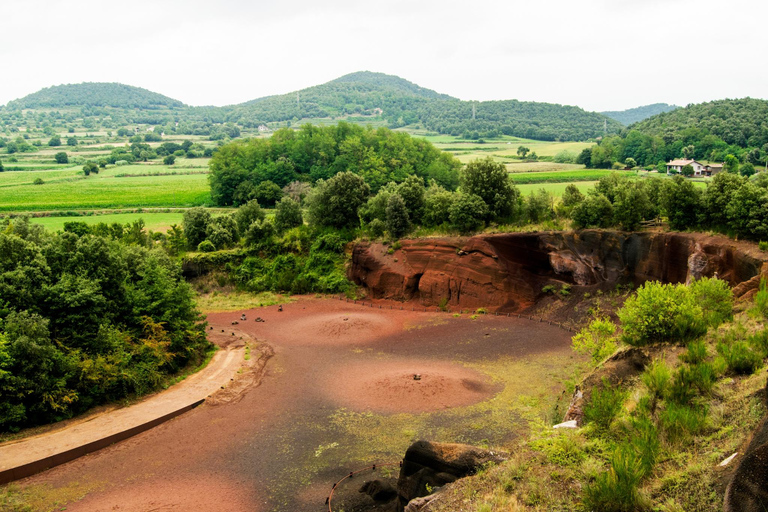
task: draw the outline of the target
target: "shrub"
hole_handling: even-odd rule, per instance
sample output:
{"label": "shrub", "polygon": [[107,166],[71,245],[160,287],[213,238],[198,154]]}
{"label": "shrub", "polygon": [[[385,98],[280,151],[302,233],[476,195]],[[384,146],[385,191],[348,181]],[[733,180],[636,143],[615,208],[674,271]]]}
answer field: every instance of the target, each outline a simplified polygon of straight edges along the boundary
{"label": "shrub", "polygon": [[763,328],[763,329],[749,336],[747,340],[751,347],[760,354],[762,358],[768,357],[768,329]]}
{"label": "shrub", "polygon": [[382,237],[386,229],[386,223],[380,219],[373,219],[369,224],[369,230],[372,237],[377,238]]}
{"label": "shrub", "polygon": [[59,152],[54,155],[55,162],[61,164],[65,164],[69,163],[69,159],[67,153],[65,152]]}
{"label": "shrub", "polygon": [[631,419],[630,425],[631,429],[628,443],[640,462],[643,476],[649,475],[653,469],[660,450],[660,442],[657,427],[650,417],[646,415],[642,415]]}
{"label": "shrub", "polygon": [[659,415],[659,424],[668,441],[672,443],[677,443],[682,441],[689,436],[701,432],[706,424],[706,410],[701,407],[686,405],[675,403],[667,403],[665,408]]}
{"label": "shrub", "polygon": [[164,157],[163,162],[166,165],[174,165],[175,163],[176,157],[172,154]]}
{"label": "shrub", "polygon": [[603,194],[588,194],[585,199],[576,204],[573,208],[571,216],[577,228],[596,227],[608,227],[612,221],[613,215],[613,208],[609,200]]}
{"label": "shrub", "polygon": [[604,378],[600,388],[596,387],[593,389],[590,402],[584,408],[584,418],[586,422],[594,424],[597,429],[602,430],[607,430],[620,411],[623,403],[626,397],[626,393],[622,390],[611,385],[609,381]]}
{"label": "shrub", "polygon": [[705,277],[691,283],[689,287],[695,301],[701,308],[704,315],[704,319],[708,326],[713,327],[733,318],[733,292],[726,281],[715,278],[709,278]]}
{"label": "shrub", "polygon": [[462,233],[470,233],[481,229],[484,225],[484,219],[488,214],[488,206],[478,195],[462,193],[457,195],[450,207],[449,218],[451,224]]}
{"label": "shrub", "polygon": [[400,194],[391,194],[387,202],[386,211],[386,223],[388,231],[393,237],[398,238],[407,233],[410,228],[410,222],[408,210],[404,201]]}
{"label": "shrub", "polygon": [[209,240],[204,240],[198,244],[197,249],[200,252],[213,252],[217,249],[216,248],[213,243]]}
{"label": "shrub", "polygon": [[42,185],[44,184],[44,180],[42,178],[38,177],[33,181],[34,186],[35,185]]}
{"label": "shrub", "polygon": [[625,512],[642,510],[647,507],[638,489],[639,484],[643,476],[643,465],[631,448],[620,446],[614,452],[612,456],[611,468],[606,472],[599,475],[594,483],[587,485],[584,490],[583,503],[585,509],[606,512]]}
{"label": "shrub", "polygon": [[702,335],[706,332],[707,326],[702,309],[696,302],[692,294],[684,284],[662,284],[658,282],[646,282],[639,288],[636,295],[628,299],[618,313],[624,331],[622,337],[623,341],[634,346],[642,346],[655,342],[684,342]]}
{"label": "shrub", "polygon": [[761,240],[758,244],[759,249],[762,251],[768,251],[768,242],[762,241]]}
{"label": "shrub", "polygon": [[235,213],[235,219],[237,223],[240,234],[244,234],[247,230],[254,222],[265,220],[265,214],[261,208],[257,200],[251,200],[237,209]]}
{"label": "shrub", "polygon": [[758,312],[765,317],[768,317],[768,286],[765,277],[762,277],[760,281],[758,292],[755,296],[755,306]]}
{"label": "shrub", "polygon": [[699,394],[705,394],[710,392],[717,376],[712,364],[706,363],[700,363],[695,365],[685,365],[680,367],[674,376],[670,390],[669,398],[672,402],[680,404],[687,404]]}
{"label": "shrub", "polygon": [[303,218],[301,208],[298,202],[295,201],[289,197],[286,196],[281,199],[277,205],[274,222],[275,228],[279,233],[289,229],[303,225]]}
{"label": "shrub", "polygon": [[576,352],[590,355],[594,364],[604,359],[615,351],[617,347],[615,335],[616,325],[607,318],[595,318],[588,326],[584,328],[572,338],[572,344],[573,348]]}
{"label": "shrub", "polygon": [[709,354],[708,354],[706,346],[703,340],[698,340],[687,344],[687,351],[680,356],[681,360],[691,365],[696,365],[704,362],[707,358]]}
{"label": "shrub", "polygon": [[[248,247],[259,249],[264,249],[270,247],[274,241],[274,226],[270,221],[266,220],[253,222],[246,231],[244,238],[244,244]],[[277,288],[281,290],[286,290],[286,288]],[[265,288],[269,290],[274,288]]]}
{"label": "shrub", "polygon": [[653,402],[660,400],[666,399],[670,391],[672,376],[670,368],[663,359],[656,359],[641,375],[641,380],[650,395]]}
{"label": "shrub", "polygon": [[728,369],[730,372],[741,375],[749,375],[754,373],[762,364],[762,356],[758,353],[745,341],[734,341],[730,343],[726,341],[722,340],[717,343],[717,351],[724,359]]}

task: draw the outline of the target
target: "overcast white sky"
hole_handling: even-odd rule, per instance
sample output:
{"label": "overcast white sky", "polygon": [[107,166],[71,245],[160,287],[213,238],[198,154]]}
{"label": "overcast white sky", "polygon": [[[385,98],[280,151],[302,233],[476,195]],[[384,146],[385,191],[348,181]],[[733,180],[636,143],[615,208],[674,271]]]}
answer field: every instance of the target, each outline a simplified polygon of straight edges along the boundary
{"label": "overcast white sky", "polygon": [[684,105],[728,97],[768,97],[768,3],[764,0],[545,0],[513,1],[393,0],[376,2],[361,0],[276,0],[271,2],[238,0],[132,0],[124,3],[111,0],[3,0],[0,15],[0,105],[50,85],[88,81],[125,83],[150,89],[193,105],[225,105],[314,86],[354,71],[369,70],[397,75],[420,85],[467,100],[517,99],[577,105],[589,110],[618,110],[658,102]]}

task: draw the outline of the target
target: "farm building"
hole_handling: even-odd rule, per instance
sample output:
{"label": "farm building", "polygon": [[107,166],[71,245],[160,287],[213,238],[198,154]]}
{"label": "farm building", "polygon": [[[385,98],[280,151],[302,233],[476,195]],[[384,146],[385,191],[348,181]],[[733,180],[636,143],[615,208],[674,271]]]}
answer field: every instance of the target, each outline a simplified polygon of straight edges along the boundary
{"label": "farm building", "polygon": [[667,174],[681,173],[683,167],[690,164],[694,171],[694,176],[702,176],[705,169],[704,165],[694,160],[684,159],[671,160],[671,161],[667,163]]}

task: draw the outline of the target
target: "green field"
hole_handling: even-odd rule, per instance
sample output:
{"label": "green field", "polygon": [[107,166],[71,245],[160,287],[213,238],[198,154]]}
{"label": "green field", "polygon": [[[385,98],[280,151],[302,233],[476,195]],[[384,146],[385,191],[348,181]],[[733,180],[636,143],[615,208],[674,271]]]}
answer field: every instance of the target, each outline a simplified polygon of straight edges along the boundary
{"label": "green field", "polygon": [[[129,224],[139,219],[143,219],[148,230],[165,232],[174,224],[181,225],[184,210],[175,210],[170,212],[113,213],[76,216],[59,216],[37,217],[30,218],[31,223],[39,224],[53,231],[63,229],[65,223],[74,221],[81,222],[91,225],[102,223],[113,224],[111,223]],[[213,217],[230,213],[234,209],[212,209],[211,213]],[[274,214],[272,210],[266,211],[268,217]]]}
{"label": "green field", "polygon": [[[4,173],[0,178],[0,211],[30,211],[69,210],[103,208],[148,207],[186,207],[210,204],[210,193],[207,174],[192,174],[128,177],[111,176],[107,172],[87,177],[80,175],[59,176],[51,177],[50,181],[40,185],[33,185],[27,176],[21,184],[4,186],[6,175],[15,173]],[[28,171],[35,174],[31,179],[39,176],[45,181],[46,171]]]}
{"label": "green field", "polygon": [[[566,184],[571,182],[588,181],[596,181],[602,177],[618,171],[604,170],[581,169],[581,170],[537,172],[513,173],[509,175],[512,180],[515,184],[554,183],[562,183]],[[632,177],[636,176],[634,172],[623,172],[619,171],[619,173]]]}
{"label": "green field", "polygon": [[[555,196],[562,196],[566,188],[570,183],[537,183],[535,184],[520,184],[516,185],[521,194],[525,196],[542,189],[546,190]],[[595,185],[598,181],[580,181],[572,183],[584,194]]]}

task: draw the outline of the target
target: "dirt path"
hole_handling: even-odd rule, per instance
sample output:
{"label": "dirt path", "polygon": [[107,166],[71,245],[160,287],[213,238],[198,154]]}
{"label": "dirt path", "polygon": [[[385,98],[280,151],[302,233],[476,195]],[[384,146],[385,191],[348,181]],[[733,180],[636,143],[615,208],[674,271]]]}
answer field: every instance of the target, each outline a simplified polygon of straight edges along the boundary
{"label": "dirt path", "polygon": [[[530,321],[487,316],[455,318],[448,314],[368,309],[338,301],[305,298],[284,306],[282,313],[275,307],[246,311],[247,320],[236,325],[243,333],[275,349],[260,386],[243,393],[239,401],[221,404],[209,403],[131,439],[19,482],[22,496],[36,510],[101,511],[193,510],[198,511],[320,511],[332,483],[351,469],[372,463],[397,460],[412,441],[421,437],[447,441],[500,444],[514,438],[532,404],[559,392],[579,358],[572,357],[567,331]],[[215,332],[228,331],[242,312],[209,314],[208,319]],[[266,322],[254,322],[258,315]]]}
{"label": "dirt path", "polygon": [[217,351],[204,369],[163,391],[149,396],[130,406],[87,416],[81,419],[68,422],[63,426],[40,434],[0,444],[0,475],[11,476],[14,471],[33,472],[68,461],[96,450],[104,445],[119,441],[156,424],[180,412],[185,412],[215,394],[225,395],[225,399],[233,394],[225,389],[235,382],[239,370],[251,364],[244,364],[245,342],[235,343],[229,342],[227,347]]}

